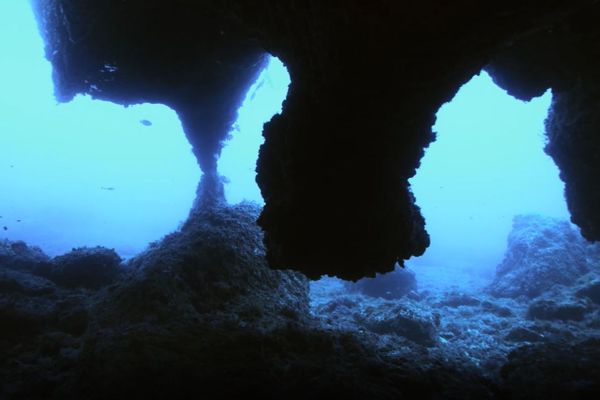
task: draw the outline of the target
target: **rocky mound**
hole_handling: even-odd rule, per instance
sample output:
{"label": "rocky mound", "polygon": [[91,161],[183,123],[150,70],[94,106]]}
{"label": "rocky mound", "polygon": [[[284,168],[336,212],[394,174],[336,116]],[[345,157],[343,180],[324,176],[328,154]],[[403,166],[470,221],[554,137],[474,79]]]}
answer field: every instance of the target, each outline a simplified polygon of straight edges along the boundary
{"label": "rocky mound", "polygon": [[513,228],[508,237],[508,247],[503,262],[496,268],[496,277],[488,289],[491,294],[498,297],[519,297],[534,298],[557,285],[574,285],[577,279],[590,272],[598,269],[597,261],[600,257],[600,246],[591,244],[585,240],[569,222],[533,215],[523,215],[514,217]]}
{"label": "rocky mound", "polygon": [[121,258],[114,250],[101,247],[89,248],[84,247],[74,249],[70,252],[64,255],[56,257],[48,264],[36,269],[34,272],[38,275],[48,278],[60,286],[68,288],[76,288],[99,289],[116,281],[124,271],[121,265]]}
{"label": "rocky mound", "polygon": [[38,268],[42,265],[50,261],[50,259],[39,247],[29,246],[23,241],[10,241],[5,239],[0,241],[0,268],[7,269],[11,269],[23,271],[32,271]]}

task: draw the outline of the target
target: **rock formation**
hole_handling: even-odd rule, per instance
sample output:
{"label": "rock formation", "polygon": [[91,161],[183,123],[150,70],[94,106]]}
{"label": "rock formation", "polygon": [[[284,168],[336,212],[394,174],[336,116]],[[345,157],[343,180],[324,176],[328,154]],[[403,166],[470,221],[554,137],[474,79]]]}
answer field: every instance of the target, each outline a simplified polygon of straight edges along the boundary
{"label": "rock formation", "polygon": [[[392,270],[395,264],[423,252],[429,243],[422,217],[408,186],[426,146],[435,138],[431,130],[437,110],[474,74],[486,67],[500,85],[519,98],[530,98],[551,87],[556,97],[548,124],[549,150],[561,168],[574,221],[589,239],[600,239],[599,196],[596,121],[598,29],[595,21],[600,9],[597,0],[553,1],[505,1],[492,4],[468,0],[450,3],[434,0],[408,4],[383,1],[316,2],[308,0],[282,3],[274,0],[248,2],[237,0],[218,1],[108,0],[34,0],[34,4],[53,67],[57,98],[66,102],[79,92],[122,104],[159,101],[177,110],[209,185],[220,185],[215,168],[220,150],[245,92],[263,65],[267,52],[280,58],[288,68],[293,82],[282,113],[266,124],[256,177],[266,203],[258,224],[264,229],[269,261],[273,268],[294,268],[313,278],[327,273],[352,280]],[[222,194],[218,189],[198,192]]]}
{"label": "rock formation", "polygon": [[600,245],[587,243],[572,225],[565,221],[534,215],[520,215],[513,218],[513,226],[508,238],[507,248],[503,261],[497,266],[495,279],[488,288],[490,293],[498,297],[521,297],[534,298],[544,294],[559,285],[572,285],[584,275],[597,269],[597,264],[600,257]]}

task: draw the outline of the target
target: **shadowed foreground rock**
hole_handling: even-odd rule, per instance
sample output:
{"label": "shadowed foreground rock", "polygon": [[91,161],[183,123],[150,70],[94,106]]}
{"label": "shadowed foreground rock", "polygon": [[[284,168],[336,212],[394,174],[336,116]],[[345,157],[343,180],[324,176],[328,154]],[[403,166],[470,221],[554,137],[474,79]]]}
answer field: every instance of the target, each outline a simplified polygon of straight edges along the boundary
{"label": "shadowed foreground rock", "polygon": [[508,357],[508,362],[502,369],[501,373],[504,379],[507,398],[516,399],[596,399],[600,391],[600,339],[591,339],[572,345],[559,343],[525,346],[511,352]]}
{"label": "shadowed foreground rock", "polygon": [[[267,267],[261,232],[254,222],[260,209],[248,203],[232,207],[198,208],[180,231],[167,236],[127,263],[126,272],[114,283],[101,290],[69,289],[25,272],[3,269],[0,274],[0,316],[4,324],[0,341],[0,398],[23,399],[189,398],[194,397],[221,398],[305,398],[394,399],[417,395],[421,397],[488,398],[491,387],[473,371],[425,362],[414,363],[402,357],[391,357],[379,351],[373,340],[342,331],[324,328],[309,312],[308,280],[298,273],[272,270]],[[376,330],[400,332],[412,343],[432,344],[435,339],[435,324],[432,317],[405,309],[400,313],[391,308],[386,313],[366,315],[366,322]]]}
{"label": "shadowed foreground rock", "polygon": [[[527,393],[530,399],[544,398],[546,377],[529,371],[532,356],[537,370],[561,380],[553,383],[564,396],[596,395],[597,360],[600,307],[590,297],[600,274],[596,269],[569,285],[558,285],[532,302],[527,298],[496,298],[484,293],[412,291],[409,295],[390,300],[366,295],[339,283],[340,290],[309,299],[308,280],[298,273],[268,269],[261,231],[254,222],[260,211],[256,205],[244,204],[232,207],[198,208],[180,231],[170,234],[121,267],[117,280],[100,289],[61,286],[26,269],[11,268],[10,257],[0,267],[0,398],[6,399],[207,398],[301,398],[393,399],[402,398],[447,399],[504,399]],[[69,252],[68,260],[81,254],[80,267],[97,249]],[[19,253],[13,254],[18,266],[29,248],[33,256],[38,250],[18,244]],[[575,319],[563,305],[577,305],[584,312]],[[94,269],[80,268],[78,272],[95,274]]]}

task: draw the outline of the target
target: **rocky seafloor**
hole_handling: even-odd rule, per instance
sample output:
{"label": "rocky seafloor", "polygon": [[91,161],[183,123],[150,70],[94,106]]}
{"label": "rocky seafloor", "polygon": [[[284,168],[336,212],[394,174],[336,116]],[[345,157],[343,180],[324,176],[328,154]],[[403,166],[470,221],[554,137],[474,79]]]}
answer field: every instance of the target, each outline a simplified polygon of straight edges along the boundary
{"label": "rocky seafloor", "polygon": [[149,246],[145,252],[125,262],[114,251],[103,248],[81,248],[51,259],[39,249],[20,242],[0,241],[0,399],[191,398],[360,398],[384,399],[407,398],[455,399],[470,398],[597,398],[600,394],[600,246],[586,243],[569,223],[536,216],[516,216],[503,262],[497,267],[494,279],[482,290],[460,288],[438,291],[418,281],[412,272],[400,269],[375,279],[366,279],[355,283],[326,279],[310,284],[302,274],[268,269],[261,234],[254,222],[261,209],[251,204],[198,210],[180,230]]}

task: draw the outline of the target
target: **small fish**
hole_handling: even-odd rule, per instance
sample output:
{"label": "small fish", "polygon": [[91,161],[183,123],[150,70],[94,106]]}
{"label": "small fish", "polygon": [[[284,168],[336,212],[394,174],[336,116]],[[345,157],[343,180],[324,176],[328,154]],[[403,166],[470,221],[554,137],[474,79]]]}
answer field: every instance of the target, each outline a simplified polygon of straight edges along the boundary
{"label": "small fish", "polygon": [[146,119],[142,119],[141,121],[140,119],[140,123],[145,126],[151,126],[153,125],[151,121]]}
{"label": "small fish", "polygon": [[3,226],[3,230],[6,231],[9,229],[5,226]]}
{"label": "small fish", "polygon": [[15,220],[18,222],[21,222],[21,220],[19,219]]}
{"label": "small fish", "polygon": [[101,187],[102,190],[113,191],[116,189],[113,187]]}

